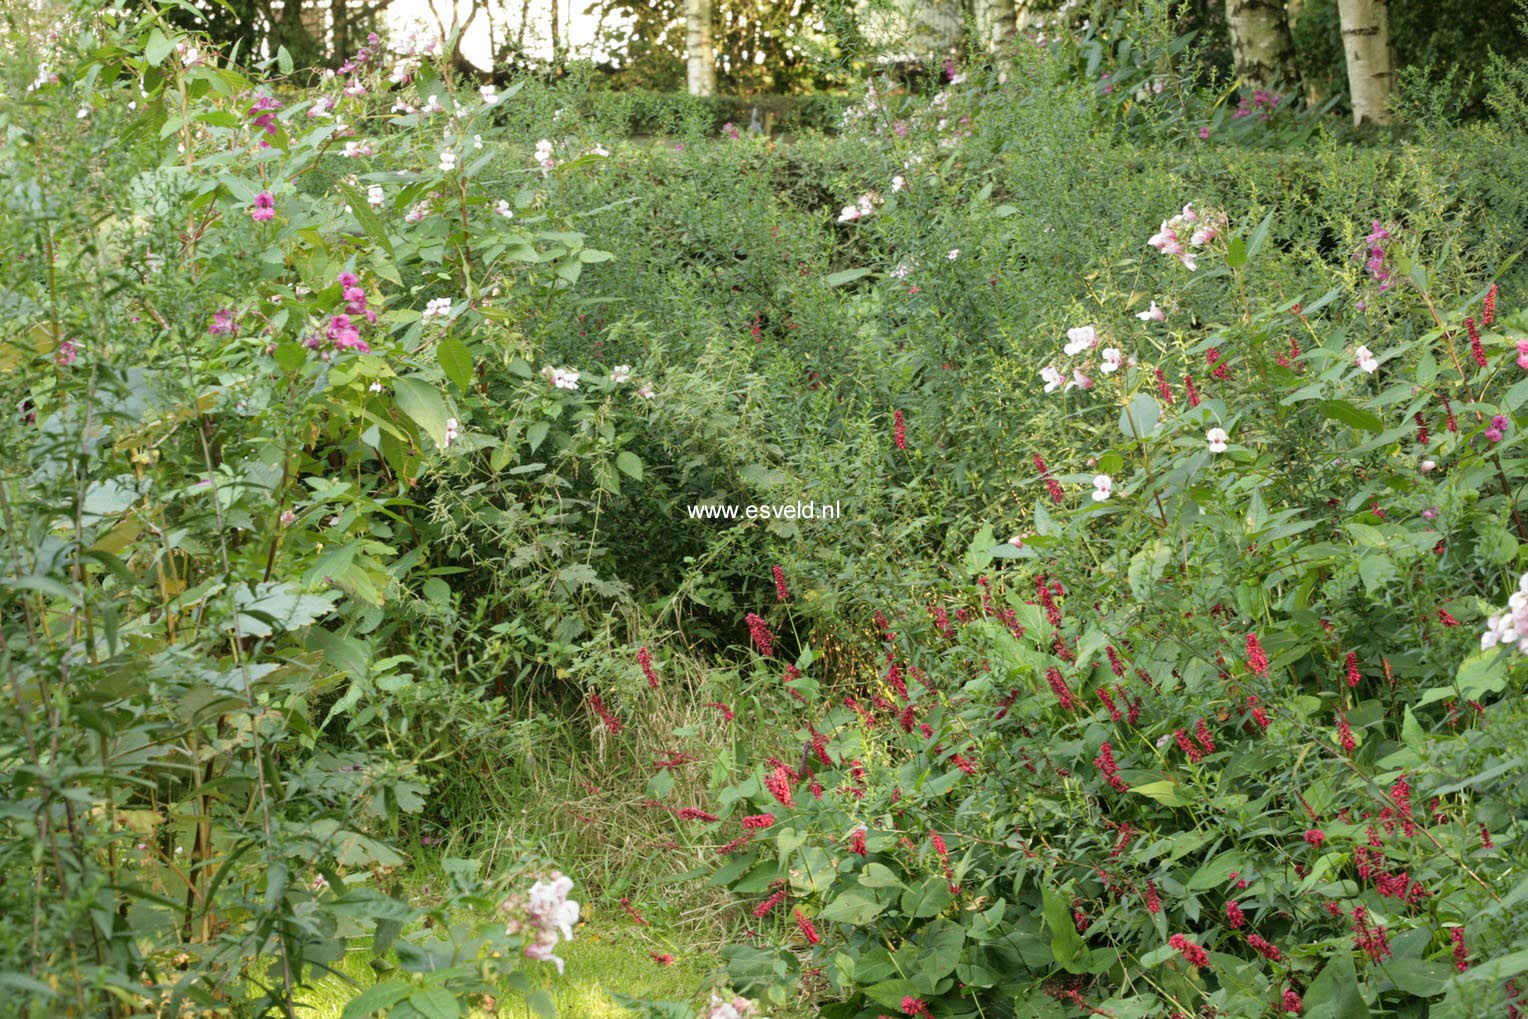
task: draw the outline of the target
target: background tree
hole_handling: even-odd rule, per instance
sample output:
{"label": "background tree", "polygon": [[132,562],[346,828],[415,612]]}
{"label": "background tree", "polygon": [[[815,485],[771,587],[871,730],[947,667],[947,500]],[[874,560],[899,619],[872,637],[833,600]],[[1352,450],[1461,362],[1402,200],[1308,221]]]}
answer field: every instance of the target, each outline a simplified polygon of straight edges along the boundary
{"label": "background tree", "polygon": [[1395,63],[1392,48],[1388,4],[1383,0],[1337,0],[1355,126],[1368,122],[1381,125],[1391,123],[1393,118],[1389,106],[1395,83]]}
{"label": "background tree", "polygon": [[1292,83],[1298,80],[1295,62],[1295,50],[1285,3],[1281,0],[1225,0],[1225,18],[1230,40],[1236,74],[1248,88],[1269,89],[1279,82]]}
{"label": "background tree", "polygon": [[712,18],[712,0],[685,0],[687,85],[689,93],[696,96],[709,96],[714,94],[716,89],[716,58]]}

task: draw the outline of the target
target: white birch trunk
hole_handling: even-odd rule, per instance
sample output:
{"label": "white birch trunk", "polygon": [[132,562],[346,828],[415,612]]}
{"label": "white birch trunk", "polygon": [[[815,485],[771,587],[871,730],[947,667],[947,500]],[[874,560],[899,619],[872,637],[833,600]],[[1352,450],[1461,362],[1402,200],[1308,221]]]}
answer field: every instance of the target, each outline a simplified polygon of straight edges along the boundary
{"label": "white birch trunk", "polygon": [[1394,88],[1395,78],[1388,9],[1383,0],[1337,0],[1355,125],[1367,122],[1379,125],[1391,124],[1394,119],[1387,105]]}
{"label": "white birch trunk", "polygon": [[977,29],[983,44],[988,52],[992,52],[1013,38],[1016,32],[1016,0],[976,0],[974,13]]}
{"label": "white birch trunk", "polygon": [[1293,42],[1285,3],[1281,0],[1225,0],[1225,13],[1231,41],[1236,73],[1248,87],[1255,89],[1270,89],[1278,82],[1294,83],[1296,79]]}
{"label": "white birch trunk", "polygon": [[687,63],[687,82],[689,94],[696,96],[710,96],[715,94],[715,60],[711,0],[685,0],[685,10],[687,37],[686,55]]}

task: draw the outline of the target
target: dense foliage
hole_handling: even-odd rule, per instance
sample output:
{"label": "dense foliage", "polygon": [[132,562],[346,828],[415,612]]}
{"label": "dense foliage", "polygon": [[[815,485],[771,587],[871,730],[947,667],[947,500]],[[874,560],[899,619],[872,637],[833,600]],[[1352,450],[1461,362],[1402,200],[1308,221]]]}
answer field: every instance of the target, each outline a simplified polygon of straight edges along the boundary
{"label": "dense foliage", "polygon": [[[676,918],[680,902],[733,943],[697,1014],[748,1013],[723,985],[778,1006],[804,998],[825,1015],[1370,1015],[1501,1015],[1522,979],[1523,668],[1481,633],[1519,587],[1524,404],[1523,144],[1511,122],[1355,146],[1296,104],[1225,94],[1173,60],[1190,46],[1159,19],[1112,17],[921,90],[879,80],[838,121],[843,134],[778,143],[676,102],[654,138],[624,139],[639,103],[531,82],[503,91],[443,78],[429,54],[362,49],[335,77],[299,88],[282,60],[243,70],[150,12],[10,26],[4,68],[4,420],[3,671],[0,976],[24,1014],[295,1014],[305,986],[357,945],[377,960],[346,1015],[451,1016],[511,993],[545,1012],[553,952],[577,915],[554,860],[614,914]],[[833,505],[838,517],[728,518],[718,507]],[[1522,66],[1498,62],[1489,101],[1522,106]],[[632,1003],[652,1015],[696,1015],[696,1003]]]}

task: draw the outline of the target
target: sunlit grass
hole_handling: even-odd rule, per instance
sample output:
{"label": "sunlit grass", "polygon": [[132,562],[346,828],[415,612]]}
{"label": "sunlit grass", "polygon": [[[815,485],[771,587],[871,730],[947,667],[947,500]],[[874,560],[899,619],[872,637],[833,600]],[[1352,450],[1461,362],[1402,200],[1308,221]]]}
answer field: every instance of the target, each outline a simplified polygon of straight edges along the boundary
{"label": "sunlit grass", "polygon": [[[534,967],[544,966],[549,979],[548,988],[561,1016],[571,1019],[628,1019],[634,1014],[610,1001],[606,989],[644,998],[679,1001],[695,999],[707,985],[719,961],[709,954],[682,954],[680,950],[629,931],[603,932],[580,927],[574,941],[560,946],[559,955],[566,960],[566,976],[558,979],[551,964],[528,963]],[[337,968],[360,985],[355,989],[338,976],[331,976],[318,983],[303,996],[306,1019],[339,1019],[344,1006],[357,992],[376,981],[368,965],[368,954],[364,949],[350,952]],[[510,993],[502,994],[495,1019],[539,1019]],[[676,959],[668,967],[655,962],[649,952],[672,953]],[[472,1019],[482,1019],[488,1014],[476,1009]]]}

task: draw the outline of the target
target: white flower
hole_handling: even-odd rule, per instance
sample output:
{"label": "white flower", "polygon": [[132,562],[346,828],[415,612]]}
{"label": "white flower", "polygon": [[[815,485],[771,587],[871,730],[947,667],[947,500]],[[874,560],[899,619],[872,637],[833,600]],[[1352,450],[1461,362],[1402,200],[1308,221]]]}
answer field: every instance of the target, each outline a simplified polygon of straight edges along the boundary
{"label": "white flower", "polygon": [[1068,342],[1064,347],[1064,353],[1069,356],[1074,356],[1092,348],[1097,347],[1100,342],[1095,329],[1092,325],[1075,327],[1067,331]]}
{"label": "white flower", "polygon": [[614,383],[622,383],[628,381],[630,377],[631,365],[618,365],[613,367],[610,373],[610,381]]}
{"label": "white flower", "polygon": [[384,203],[385,199],[384,188],[380,185],[372,185],[368,187],[367,196],[368,204],[374,207],[379,207]]}
{"label": "white flower", "polygon": [[500,97],[497,92],[496,86],[492,84],[480,86],[479,92],[483,102],[487,105],[491,106],[496,104]]}
{"label": "white flower", "polygon": [[379,381],[375,381],[368,386],[369,392],[376,393],[382,393],[384,390],[384,386]]}
{"label": "white flower", "polygon": [[90,112],[88,105],[82,103],[78,109],[76,114],[76,118],[81,120],[85,119],[89,116]]}
{"label": "white flower", "polygon": [[459,433],[459,423],[454,417],[446,419],[443,448],[448,448],[457,440]]}
{"label": "white flower", "polygon": [[1052,392],[1061,387],[1064,381],[1064,378],[1058,369],[1053,366],[1046,366],[1040,372],[1041,376],[1045,383],[1044,391],[1048,393]]}
{"label": "white flower", "polygon": [[1092,494],[1092,499],[1097,502],[1105,501],[1111,497],[1113,486],[1113,480],[1111,476],[1106,474],[1101,474],[1094,477],[1093,482],[1094,490]]}
{"label": "white flower", "polygon": [[637,396],[643,399],[650,400],[654,398],[656,394],[650,385],[644,385],[637,389]]}
{"label": "white flower", "polygon": [[555,368],[549,366],[542,368],[542,373],[554,388],[570,390],[577,390],[580,372],[569,368]]}
{"label": "white flower", "polygon": [[1136,316],[1139,320],[1146,321],[1164,321],[1166,315],[1153,299],[1148,310],[1136,314]]}
{"label": "white flower", "polygon": [[456,169],[457,156],[449,149],[445,149],[440,153],[439,160],[439,169],[443,172],[450,172]]}
{"label": "white flower", "polygon": [[495,213],[504,218],[513,218],[514,213],[507,199],[500,199],[495,206]]}
{"label": "white flower", "polygon": [[960,250],[957,248],[948,251],[945,257],[949,260],[956,260],[960,254]]}
{"label": "white flower", "polygon": [[904,177],[900,175],[892,177],[891,184],[891,190],[894,192],[899,192],[906,189],[907,185]]}
{"label": "white flower", "polygon": [[843,208],[839,214],[837,222],[842,223],[856,220],[862,217],[861,211],[855,206],[850,205]]}
{"label": "white flower", "polygon": [[444,110],[440,103],[438,95],[432,93],[427,98],[425,106],[421,112],[428,114],[444,112]]}
{"label": "white flower", "polygon": [[594,155],[602,158],[609,157],[610,152],[600,144],[596,144],[589,152]]}
{"label": "white flower", "polygon": [[475,150],[481,150],[483,147],[483,142],[481,134],[475,134],[473,137],[473,146]]}
{"label": "white flower", "polygon": [[895,278],[902,279],[907,277],[912,271],[912,267],[909,263],[899,263],[890,270],[890,275]]}
{"label": "white flower", "polygon": [[553,144],[547,139],[542,139],[537,142],[535,150],[535,158],[538,163],[544,164],[551,158],[553,150]]}
{"label": "white flower", "polygon": [[450,317],[453,301],[448,297],[440,297],[429,300],[422,316],[423,320],[435,317]]}
{"label": "white flower", "polygon": [[1101,352],[1101,370],[1106,373],[1111,373],[1119,369],[1123,362],[1122,352],[1117,348],[1104,348]]}
{"label": "white flower", "polygon": [[1093,388],[1093,380],[1080,369],[1074,368],[1071,381],[1066,384],[1065,391],[1068,391],[1074,388],[1080,388],[1086,390]]}
{"label": "white flower", "polygon": [[417,203],[405,214],[406,221],[410,223],[416,223],[420,221],[432,211],[428,199]]}
{"label": "white flower", "polygon": [[1228,434],[1223,428],[1215,427],[1207,431],[1206,436],[1209,450],[1214,453],[1224,452],[1228,447]]}
{"label": "white flower", "polygon": [[1420,462],[1419,467],[1420,473],[1425,474],[1431,473],[1437,466],[1437,462],[1429,459],[1425,459]]}
{"label": "white flower", "polygon": [[1372,374],[1377,370],[1378,361],[1374,354],[1365,346],[1360,346],[1355,350],[1354,362],[1363,372]]}

